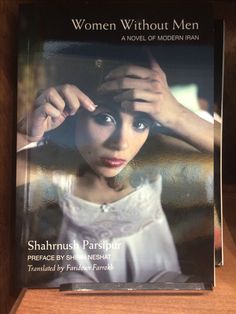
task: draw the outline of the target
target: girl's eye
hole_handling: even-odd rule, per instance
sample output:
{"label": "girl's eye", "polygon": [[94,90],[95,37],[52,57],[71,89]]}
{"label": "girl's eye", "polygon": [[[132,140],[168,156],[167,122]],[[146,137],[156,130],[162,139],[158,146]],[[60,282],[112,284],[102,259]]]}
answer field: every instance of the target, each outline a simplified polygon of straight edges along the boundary
{"label": "girl's eye", "polygon": [[141,119],[143,120],[140,120],[134,121],[133,126],[136,130],[140,132],[145,131],[145,130],[150,128],[151,126],[151,121],[145,120]]}
{"label": "girl's eye", "polygon": [[108,125],[112,124],[116,125],[116,121],[114,117],[107,113],[100,113],[95,116],[94,117],[95,122],[101,125]]}

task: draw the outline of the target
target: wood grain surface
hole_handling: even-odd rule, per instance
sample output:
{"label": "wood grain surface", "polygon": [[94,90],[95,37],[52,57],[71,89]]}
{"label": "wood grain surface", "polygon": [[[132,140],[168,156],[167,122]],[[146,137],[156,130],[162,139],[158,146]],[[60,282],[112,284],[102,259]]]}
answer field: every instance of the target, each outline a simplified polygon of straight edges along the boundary
{"label": "wood grain surface", "polygon": [[[225,266],[217,269],[217,286],[215,290],[202,295],[114,295],[66,296],[62,295],[56,290],[28,290],[12,311],[25,314],[30,313],[141,313],[236,313],[236,252],[235,248],[236,238],[236,213],[235,209],[236,199],[236,188],[225,191]],[[0,0],[0,314],[8,313],[17,297],[13,284],[14,274],[13,270],[18,258],[14,258],[14,189],[14,156],[15,134],[14,130],[16,107],[17,29],[18,5],[22,2],[32,3],[37,1]],[[217,16],[225,18],[226,22],[226,49],[225,72],[225,83],[224,144],[223,148],[224,158],[224,177],[225,183],[236,184],[236,147],[234,137],[236,129],[235,119],[236,115],[236,23],[235,17],[236,11],[236,1],[215,1],[215,11]]]}

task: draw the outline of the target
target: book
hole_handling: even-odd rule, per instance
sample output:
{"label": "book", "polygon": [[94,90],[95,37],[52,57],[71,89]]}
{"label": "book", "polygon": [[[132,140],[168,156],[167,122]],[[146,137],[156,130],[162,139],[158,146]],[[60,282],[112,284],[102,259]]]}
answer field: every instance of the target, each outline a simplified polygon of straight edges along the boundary
{"label": "book", "polygon": [[187,3],[179,9],[179,5],[160,4],[159,10],[150,2],[144,9],[140,2],[129,2],[124,6],[120,3],[94,3],[85,1],[76,6],[59,6],[25,5],[21,7],[18,63],[17,160],[17,191],[16,196],[18,275],[18,285],[29,287],[60,287],[62,291],[68,290],[85,291],[190,290],[196,291],[214,288],[214,178],[213,174],[214,108],[214,31],[211,7],[207,4],[194,10]]}

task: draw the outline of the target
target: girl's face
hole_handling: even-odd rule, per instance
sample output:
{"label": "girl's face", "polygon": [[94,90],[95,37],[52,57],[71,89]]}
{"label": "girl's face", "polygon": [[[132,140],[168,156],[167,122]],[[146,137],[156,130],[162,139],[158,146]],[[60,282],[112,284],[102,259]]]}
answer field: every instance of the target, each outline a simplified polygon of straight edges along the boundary
{"label": "girl's face", "polygon": [[108,178],[116,176],[136,155],[147,139],[152,122],[151,118],[142,112],[134,111],[128,113],[117,110],[117,111],[100,106],[92,113],[85,110],[80,110],[78,116],[76,131],[76,147],[90,167],[100,176]]}

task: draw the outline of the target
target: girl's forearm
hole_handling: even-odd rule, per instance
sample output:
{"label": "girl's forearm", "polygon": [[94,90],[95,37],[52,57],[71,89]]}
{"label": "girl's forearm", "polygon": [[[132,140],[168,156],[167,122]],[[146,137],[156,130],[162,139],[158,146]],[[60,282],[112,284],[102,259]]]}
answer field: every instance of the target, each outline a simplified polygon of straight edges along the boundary
{"label": "girl's forearm", "polygon": [[209,152],[213,152],[214,146],[214,125],[211,123],[199,117],[199,116],[182,106],[181,110],[175,120],[171,126],[169,126],[172,131],[179,137],[185,141],[198,149],[202,151]]}

